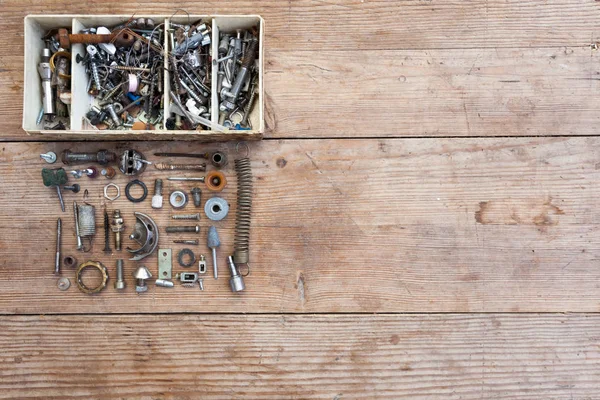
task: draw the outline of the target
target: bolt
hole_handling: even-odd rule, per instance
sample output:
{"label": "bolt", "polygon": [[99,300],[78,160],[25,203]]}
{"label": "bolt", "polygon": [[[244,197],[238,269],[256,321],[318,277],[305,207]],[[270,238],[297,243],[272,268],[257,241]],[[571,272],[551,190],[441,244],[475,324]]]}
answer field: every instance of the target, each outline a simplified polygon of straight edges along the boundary
{"label": "bolt", "polygon": [[197,245],[199,244],[199,240],[173,240],[173,243],[180,244]]}
{"label": "bolt", "polygon": [[116,274],[117,276],[116,281],[114,284],[114,288],[117,290],[122,290],[126,288],[126,284],[124,280],[124,263],[123,259],[117,259],[116,262]]}
{"label": "bolt", "polygon": [[120,210],[116,209],[113,212],[113,217],[111,229],[115,234],[115,248],[117,251],[121,251],[121,234],[124,230],[123,219],[120,214]]}
{"label": "bolt", "polygon": [[95,153],[75,153],[68,150],[63,150],[61,157],[63,164],[68,165],[80,164],[87,163],[97,163],[101,165],[106,165],[115,161],[116,159],[116,154],[103,149]]}
{"label": "bolt", "polygon": [[243,279],[234,263],[232,256],[229,256],[227,260],[231,275],[230,282],[230,287],[233,292],[239,292],[245,290],[245,285]]}
{"label": "bolt", "polygon": [[169,233],[198,233],[200,232],[200,228],[199,224],[194,226],[170,226],[166,227],[166,232]]}
{"label": "bolt", "polygon": [[158,209],[162,208],[163,204],[163,198],[162,193],[163,183],[161,179],[157,179],[155,180],[154,191],[154,195],[152,198],[152,202],[151,204],[152,208]]}
{"label": "bolt", "polygon": [[119,118],[116,112],[113,104],[108,104],[110,105],[106,105],[105,109],[107,110],[113,122],[116,126],[120,126],[122,121]]}
{"label": "bolt", "polygon": [[57,157],[56,153],[49,151],[51,152],[43,153],[45,154],[40,154],[40,157],[48,163],[51,164],[56,162],[57,158]]}
{"label": "bolt", "polygon": [[80,185],[78,184],[74,184],[72,185],[68,185],[63,187],[64,190],[68,190],[73,192],[74,193],[78,193],[80,190]]}
{"label": "bolt", "polygon": [[177,220],[200,220],[200,214],[198,213],[194,213],[196,214],[186,214],[172,215],[172,219]]}
{"label": "bolt", "polygon": [[191,193],[193,200],[194,206],[197,207],[201,207],[201,196],[202,192],[200,188],[194,187],[193,189],[192,187]]}
{"label": "bolt", "polygon": [[111,253],[112,251],[110,247],[110,236],[109,238],[110,229],[108,212],[104,209],[104,221],[103,219],[104,234],[105,246],[103,250],[106,253]]}
{"label": "bolt", "polygon": [[147,285],[146,280],[152,277],[152,275],[148,269],[148,268],[144,266],[139,266],[133,275],[136,280],[136,293],[146,292],[148,289]]}

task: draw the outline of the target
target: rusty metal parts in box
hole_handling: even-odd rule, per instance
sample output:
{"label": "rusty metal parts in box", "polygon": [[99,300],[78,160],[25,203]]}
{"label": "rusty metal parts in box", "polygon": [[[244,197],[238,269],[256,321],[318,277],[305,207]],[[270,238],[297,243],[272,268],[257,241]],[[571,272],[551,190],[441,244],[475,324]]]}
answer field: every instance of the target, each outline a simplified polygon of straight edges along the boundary
{"label": "rusty metal parts in box", "polygon": [[263,51],[264,21],[259,15],[210,16],[179,14],[142,16],[110,15],[30,15],[25,18],[25,46],[23,128],[29,134],[50,134],[68,138],[112,139],[127,138],[153,139],[158,138],[220,140],[260,139],[265,128],[264,118]]}

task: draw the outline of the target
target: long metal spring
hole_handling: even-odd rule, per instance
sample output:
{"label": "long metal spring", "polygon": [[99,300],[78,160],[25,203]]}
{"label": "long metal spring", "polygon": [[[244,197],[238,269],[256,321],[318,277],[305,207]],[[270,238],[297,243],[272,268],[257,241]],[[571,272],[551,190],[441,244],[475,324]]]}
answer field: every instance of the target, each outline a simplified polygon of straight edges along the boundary
{"label": "long metal spring", "polygon": [[249,244],[251,219],[252,197],[253,196],[251,163],[249,158],[235,159],[235,168],[237,176],[237,204],[235,228],[234,247],[234,260],[236,264],[245,264],[249,263]]}

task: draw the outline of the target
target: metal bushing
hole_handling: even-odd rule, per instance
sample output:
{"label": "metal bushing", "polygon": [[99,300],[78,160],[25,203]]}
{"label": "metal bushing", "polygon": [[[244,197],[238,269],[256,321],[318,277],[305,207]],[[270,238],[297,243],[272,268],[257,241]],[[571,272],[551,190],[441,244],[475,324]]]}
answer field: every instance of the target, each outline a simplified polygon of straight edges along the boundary
{"label": "metal bushing", "polygon": [[[97,293],[105,288],[108,280],[108,271],[106,267],[101,263],[96,261],[88,261],[81,264],[78,268],[76,272],[76,278],[77,284],[80,290],[84,293],[89,294]],[[82,275],[84,271],[89,268],[95,268],[99,270],[102,276],[102,280],[101,284],[94,288],[90,288],[85,285],[82,280]]]}
{"label": "metal bushing", "polygon": [[[137,203],[142,202],[146,198],[148,194],[148,190],[146,185],[141,181],[137,179],[130,181],[127,185],[125,189],[125,193],[128,200],[132,202]],[[130,193],[131,187],[134,185],[140,186],[143,190],[143,193],[141,197],[137,198],[132,197]]]}
{"label": "metal bushing", "polygon": [[211,164],[217,168],[221,168],[225,166],[228,162],[226,154],[218,151],[211,154],[210,159]]}
{"label": "metal bushing", "polygon": [[188,201],[187,195],[182,191],[174,191],[170,194],[169,201],[172,207],[176,209],[180,209],[185,207]]}
{"label": "metal bushing", "polygon": [[205,184],[208,190],[213,191],[222,191],[226,185],[227,181],[224,174],[220,171],[212,171],[207,173],[205,179]]}
{"label": "metal bushing", "polygon": [[222,198],[218,197],[214,197],[207,200],[205,204],[205,213],[207,217],[211,220],[215,221],[219,221],[223,219],[227,216],[229,210],[229,206],[227,202]]}
{"label": "metal bushing", "polygon": [[[194,254],[192,250],[187,248],[184,248],[178,252],[177,259],[180,266],[185,267],[190,267],[195,264],[196,259]],[[183,261],[185,256],[189,256],[189,261],[187,262]]]}
{"label": "metal bushing", "polygon": [[73,256],[68,255],[70,256],[65,256],[63,259],[63,265],[68,268],[71,268],[76,266],[77,264],[77,259]]}

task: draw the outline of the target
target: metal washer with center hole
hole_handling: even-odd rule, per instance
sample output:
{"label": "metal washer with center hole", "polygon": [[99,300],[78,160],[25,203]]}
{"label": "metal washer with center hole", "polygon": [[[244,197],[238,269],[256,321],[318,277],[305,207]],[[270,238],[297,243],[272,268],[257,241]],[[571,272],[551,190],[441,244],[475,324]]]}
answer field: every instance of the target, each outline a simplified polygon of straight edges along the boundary
{"label": "metal washer with center hole", "polygon": [[182,191],[177,190],[179,191],[173,191],[170,195],[169,200],[170,204],[173,208],[178,209],[184,208],[188,201],[187,195]]}
{"label": "metal washer with center hole", "polygon": [[219,197],[214,197],[207,200],[205,204],[205,213],[207,217],[211,220],[215,221],[219,221],[223,219],[227,216],[229,210],[229,206],[227,202],[223,198]]}
{"label": "metal washer with center hole", "polygon": [[[185,267],[190,267],[195,264],[196,259],[194,254],[192,250],[188,248],[183,248],[185,249],[180,250],[177,256],[177,259],[180,266]],[[188,262],[184,262],[184,257],[187,255],[190,259]]]}

